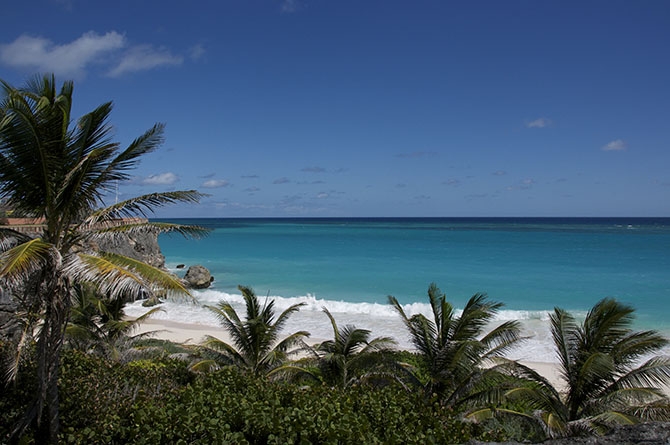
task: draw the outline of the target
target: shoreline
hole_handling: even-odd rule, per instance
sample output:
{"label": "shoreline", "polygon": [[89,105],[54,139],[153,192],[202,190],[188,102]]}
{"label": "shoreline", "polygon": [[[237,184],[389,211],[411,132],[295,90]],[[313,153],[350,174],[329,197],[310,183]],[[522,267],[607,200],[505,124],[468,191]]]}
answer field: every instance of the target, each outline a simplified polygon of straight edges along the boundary
{"label": "shoreline", "polygon": [[[172,341],[176,343],[183,343],[192,345],[200,343],[206,335],[213,336],[227,342],[231,341],[229,336],[222,327],[217,327],[208,325],[193,323],[185,323],[168,320],[153,319],[149,318],[140,324],[134,334],[153,332],[152,338]],[[519,360],[520,363],[531,368],[547,379],[555,388],[561,388],[565,385],[560,376],[560,371],[556,363]],[[308,343],[313,344],[325,340],[318,338],[310,338]]]}

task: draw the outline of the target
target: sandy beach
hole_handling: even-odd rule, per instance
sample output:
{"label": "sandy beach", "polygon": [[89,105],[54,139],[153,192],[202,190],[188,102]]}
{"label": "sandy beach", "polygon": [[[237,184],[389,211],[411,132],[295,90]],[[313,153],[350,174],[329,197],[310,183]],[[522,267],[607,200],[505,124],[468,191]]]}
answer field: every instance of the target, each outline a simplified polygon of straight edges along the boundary
{"label": "sandy beach", "polygon": [[[198,344],[208,335],[213,336],[228,342],[230,338],[223,328],[219,328],[207,325],[197,324],[182,323],[166,320],[155,320],[149,319],[142,323],[135,333],[154,332],[153,338],[163,339],[179,343],[192,344]],[[561,387],[563,383],[560,376],[558,367],[553,363],[522,361],[523,364],[533,369],[546,378],[556,387]],[[325,339],[310,338],[309,343],[317,343]]]}

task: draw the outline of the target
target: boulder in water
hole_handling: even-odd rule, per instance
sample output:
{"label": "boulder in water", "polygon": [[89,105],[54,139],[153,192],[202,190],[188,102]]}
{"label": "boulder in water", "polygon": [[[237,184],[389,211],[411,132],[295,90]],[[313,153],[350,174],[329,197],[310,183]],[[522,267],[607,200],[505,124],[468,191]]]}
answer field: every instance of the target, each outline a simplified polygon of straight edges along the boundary
{"label": "boulder in water", "polygon": [[213,280],[214,280],[209,270],[205,267],[201,265],[194,265],[189,268],[184,278],[187,286],[194,289],[203,289],[208,288]]}

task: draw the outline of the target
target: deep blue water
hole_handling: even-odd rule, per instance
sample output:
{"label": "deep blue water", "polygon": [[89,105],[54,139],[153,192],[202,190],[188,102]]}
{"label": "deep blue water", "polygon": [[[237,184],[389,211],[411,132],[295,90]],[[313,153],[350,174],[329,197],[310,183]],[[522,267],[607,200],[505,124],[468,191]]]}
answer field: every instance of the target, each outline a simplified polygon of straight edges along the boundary
{"label": "deep blue water", "polygon": [[[293,219],[180,219],[167,221],[204,226],[212,230],[209,236],[200,240],[186,240],[177,236],[161,236],[159,241],[168,266],[202,264],[216,276],[213,289],[200,294],[204,301],[235,297],[238,283],[253,287],[259,295],[278,296],[290,303],[295,298],[311,301],[316,318],[322,305],[353,317],[357,325],[367,320],[381,328],[385,323],[376,318],[393,316],[386,308],[387,295],[394,295],[404,304],[413,305],[417,311],[425,304],[428,285],[434,281],[458,308],[475,292],[485,292],[493,299],[505,303],[505,318],[536,320],[537,328],[546,334],[541,321],[546,319],[546,312],[557,306],[582,314],[602,297],[614,297],[635,307],[639,326],[670,332],[670,218],[367,218]],[[361,319],[353,315],[368,314]]]}

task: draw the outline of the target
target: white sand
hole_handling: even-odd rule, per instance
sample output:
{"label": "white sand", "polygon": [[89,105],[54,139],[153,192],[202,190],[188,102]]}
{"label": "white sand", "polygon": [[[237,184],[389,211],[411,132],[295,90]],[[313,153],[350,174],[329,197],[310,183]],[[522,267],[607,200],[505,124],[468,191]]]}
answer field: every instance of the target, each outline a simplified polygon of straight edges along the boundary
{"label": "white sand", "polygon": [[[148,319],[141,324],[135,333],[140,333],[152,331],[156,331],[153,337],[161,339],[168,340],[178,343],[195,344],[201,343],[206,335],[213,336],[223,341],[230,342],[230,338],[224,329],[206,325],[196,324],[180,323],[172,321]],[[533,369],[541,375],[548,379],[555,387],[559,388],[563,385],[557,365],[553,363],[532,362],[522,361],[523,364]],[[309,338],[309,343],[316,343],[322,341],[322,339]]]}

